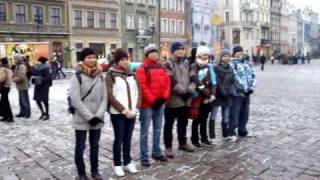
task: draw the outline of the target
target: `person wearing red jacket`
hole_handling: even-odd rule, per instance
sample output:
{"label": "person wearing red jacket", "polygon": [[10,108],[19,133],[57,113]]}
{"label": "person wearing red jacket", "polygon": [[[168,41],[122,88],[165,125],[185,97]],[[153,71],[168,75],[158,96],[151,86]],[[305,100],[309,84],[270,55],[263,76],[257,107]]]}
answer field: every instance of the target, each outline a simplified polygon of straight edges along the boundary
{"label": "person wearing red jacket", "polygon": [[156,160],[164,162],[167,161],[166,157],[162,154],[160,146],[160,140],[164,111],[164,106],[165,102],[169,99],[170,95],[170,78],[168,73],[164,66],[158,61],[158,50],[155,44],[151,44],[144,48],[145,58],[143,64],[137,69],[136,74],[137,79],[140,92],[141,103],[140,106],[140,157],[142,166],[149,167],[150,165],[148,158],[148,132],[151,120],[153,124],[153,135],[152,158]]}

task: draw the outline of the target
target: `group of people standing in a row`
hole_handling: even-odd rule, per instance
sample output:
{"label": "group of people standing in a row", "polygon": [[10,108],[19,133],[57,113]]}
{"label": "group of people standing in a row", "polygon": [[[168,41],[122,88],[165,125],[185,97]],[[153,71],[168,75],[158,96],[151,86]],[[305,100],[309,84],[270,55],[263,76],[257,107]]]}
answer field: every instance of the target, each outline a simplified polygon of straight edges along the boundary
{"label": "group of people standing in a row", "polygon": [[28,90],[29,90],[31,84],[35,85],[34,92],[34,99],[41,112],[41,116],[38,120],[49,120],[49,89],[52,84],[51,71],[51,66],[47,63],[48,59],[44,57],[40,57],[38,60],[39,63],[34,67],[36,68],[31,68],[28,60],[23,55],[17,55],[14,57],[15,65],[12,69],[10,66],[8,58],[1,58],[0,75],[0,91],[1,95],[0,102],[0,115],[2,118],[0,121],[7,122],[14,122],[14,119],[8,96],[13,83],[14,82],[18,91],[19,99],[19,105],[20,109],[19,113],[14,116],[17,118],[27,118],[27,119],[31,117],[31,109]]}
{"label": "group of people standing in a row", "polygon": [[[113,154],[114,166],[114,173],[118,176],[124,176],[126,170],[130,173],[137,173],[138,171],[131,157],[131,142],[136,119],[139,110],[140,130],[140,157],[141,165],[147,167],[151,165],[149,160],[148,141],[149,128],[151,123],[153,127],[151,158],[157,161],[165,162],[169,158],[174,158],[175,154],[173,148],[173,127],[176,120],[177,122],[178,149],[188,152],[192,152],[205,146],[212,146],[215,136],[215,122],[219,108],[222,108],[222,136],[233,142],[237,140],[237,136],[244,137],[249,136],[246,125],[249,117],[250,96],[254,91],[256,83],[255,71],[249,62],[243,58],[243,49],[239,46],[234,47],[232,55],[228,50],[223,50],[217,65],[209,64],[210,49],[205,46],[198,47],[196,51],[196,58],[187,60],[184,45],[180,43],[173,43],[171,47],[172,58],[164,63],[158,61],[158,50],[156,46],[151,44],[144,48],[145,57],[142,64],[133,75],[129,68],[129,60],[128,53],[122,49],[117,49],[114,53],[113,61],[109,64],[109,68],[106,78],[102,74],[102,70],[97,63],[97,57],[94,51],[89,48],[84,49],[79,56],[81,60],[77,67],[77,72],[72,78],[70,93],[71,103],[75,110],[73,117],[73,126],[75,130],[76,143],[75,148],[75,161],[80,179],[87,179],[83,155],[85,148],[87,132],[89,136],[91,172],[92,177],[97,180],[102,178],[98,171],[98,157],[101,129],[104,125],[105,110],[109,112],[114,132]],[[192,126],[191,145],[187,140],[187,131],[188,119],[192,119]],[[162,126],[165,151],[162,152],[160,142]],[[207,124],[209,124],[209,134],[207,130]]]}

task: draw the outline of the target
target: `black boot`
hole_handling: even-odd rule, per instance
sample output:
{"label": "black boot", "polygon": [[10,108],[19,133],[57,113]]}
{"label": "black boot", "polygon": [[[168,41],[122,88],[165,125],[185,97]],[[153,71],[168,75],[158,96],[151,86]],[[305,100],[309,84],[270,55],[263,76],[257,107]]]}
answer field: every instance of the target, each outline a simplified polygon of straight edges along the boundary
{"label": "black boot", "polygon": [[215,121],[211,120],[209,120],[209,135],[210,139],[212,139],[216,138],[215,131]]}
{"label": "black boot", "polygon": [[47,112],[44,116],[43,121],[46,121],[50,119],[50,117],[48,113]]}
{"label": "black boot", "polygon": [[39,116],[39,120],[41,120],[45,117],[45,113],[42,112],[40,118]]}
{"label": "black boot", "polygon": [[228,123],[224,123],[220,124],[222,125],[222,135],[224,138],[228,137]]}

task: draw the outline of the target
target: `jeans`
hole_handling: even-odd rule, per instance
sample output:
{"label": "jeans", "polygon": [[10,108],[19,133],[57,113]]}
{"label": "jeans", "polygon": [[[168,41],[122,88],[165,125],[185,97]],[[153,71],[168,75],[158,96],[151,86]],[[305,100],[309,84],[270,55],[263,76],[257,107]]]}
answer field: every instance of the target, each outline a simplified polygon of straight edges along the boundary
{"label": "jeans", "polygon": [[0,116],[3,116],[3,118],[11,118],[9,119],[13,118],[13,116],[9,100],[8,95],[10,91],[10,88],[8,87],[3,87],[2,89],[0,101]]}
{"label": "jeans", "polygon": [[148,134],[151,121],[152,121],[153,125],[153,141],[152,152],[152,156],[157,157],[161,156],[160,140],[162,124],[163,120],[164,110],[164,106],[158,110],[154,110],[151,108],[145,109],[141,109],[140,112],[140,156],[141,160],[148,160]]}
{"label": "jeans", "polygon": [[19,95],[19,102],[20,110],[19,114],[25,116],[29,116],[31,115],[30,104],[28,92],[28,90],[20,90],[18,91]]}
{"label": "jeans", "polygon": [[229,124],[229,136],[237,135],[236,134],[235,129],[238,128],[238,134],[241,133],[245,134],[248,133],[246,126],[248,121],[249,116],[250,96],[241,97],[239,96],[234,96],[232,99],[232,103],[230,115]]}
{"label": "jeans", "polygon": [[[221,106],[221,113],[222,119],[222,123],[227,123],[229,122],[230,108],[231,107],[225,106]],[[211,121],[215,121],[217,116],[218,111],[220,106],[213,106],[211,113],[210,118]]]}
{"label": "jeans", "polygon": [[199,111],[200,112],[197,118],[193,120],[192,125],[192,131],[191,140],[193,144],[198,144],[199,142],[199,135],[198,130],[199,132],[199,125],[200,127],[200,131],[201,141],[204,142],[208,141],[207,128],[207,122],[209,114],[211,110],[211,105],[209,104],[201,104]]}
{"label": "jeans", "polygon": [[[135,119],[128,119],[122,114],[111,114],[111,120],[114,130],[114,135],[115,137],[113,146],[113,150],[114,166],[120,166],[124,165],[124,166],[128,165],[131,161],[131,154],[130,156],[131,150],[131,141],[135,123]],[[123,154],[123,162],[122,164],[121,157],[121,150]]]}
{"label": "jeans", "polygon": [[[75,162],[77,167],[78,173],[79,174],[85,174],[85,165],[83,156],[86,145],[86,143],[87,131],[83,130],[76,130],[76,134],[75,132],[76,137],[75,156]],[[90,154],[91,172],[94,173],[98,172],[98,160],[99,148],[99,144],[101,132],[100,128],[99,130],[89,130],[89,134]]]}
{"label": "jeans", "polygon": [[165,115],[164,134],[164,143],[166,148],[172,148],[172,141],[173,137],[172,133],[173,125],[175,121],[176,118],[177,120],[177,129],[179,145],[182,146],[186,144],[187,143],[186,134],[188,122],[188,119],[189,107],[184,106],[186,107],[172,108],[165,107]]}

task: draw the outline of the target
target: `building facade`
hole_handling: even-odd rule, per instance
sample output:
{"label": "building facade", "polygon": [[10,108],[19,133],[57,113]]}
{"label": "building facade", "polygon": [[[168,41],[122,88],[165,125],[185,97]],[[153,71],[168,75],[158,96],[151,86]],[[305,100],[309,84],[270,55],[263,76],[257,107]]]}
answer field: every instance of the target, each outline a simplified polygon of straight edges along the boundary
{"label": "building facade", "polygon": [[281,52],[283,54],[285,54],[289,53],[289,22],[289,17],[290,11],[289,2],[288,4],[287,0],[282,0],[281,17],[281,30],[280,34]]}
{"label": "building facade", "polygon": [[49,1],[37,0],[0,0],[0,42],[5,43],[16,43],[17,45],[20,43],[31,43],[27,51],[34,51],[32,43],[47,42],[49,46],[49,54],[56,52],[63,52],[64,48],[68,46],[68,38],[69,34],[68,25],[69,23],[68,18],[68,8],[66,0],[53,0]]}
{"label": "building facade", "polygon": [[[175,42],[179,42],[184,43],[185,45],[189,45],[187,28],[190,12],[188,8],[187,1],[185,0],[161,0],[161,10],[160,14],[161,18],[161,46],[160,44],[161,50],[161,56],[165,58],[169,58],[170,54],[170,50],[171,44]],[[190,2],[189,1],[191,7],[191,0]]]}
{"label": "building facade", "polygon": [[120,0],[70,0],[69,8],[70,34],[69,38],[71,50],[71,58],[74,62],[79,59],[79,54],[83,48],[88,47],[93,48],[99,57],[111,57],[111,53],[117,48],[121,47],[121,21]]}
{"label": "building facade", "polygon": [[270,5],[270,37],[271,43],[270,41],[271,46],[270,50],[272,55],[276,55],[280,53],[281,49],[280,41],[281,19],[281,0],[271,0]]}
{"label": "building facade", "polygon": [[259,0],[257,4],[258,7],[256,13],[257,26],[256,29],[256,51],[257,55],[262,55],[270,56],[270,5],[271,1],[269,0]]}
{"label": "building facade", "polygon": [[144,55],[143,51],[145,46],[149,43],[159,44],[159,32],[158,28],[159,2],[156,0],[121,0],[122,12],[122,19],[121,23],[122,27],[123,48],[127,49],[133,61],[143,61]]}

